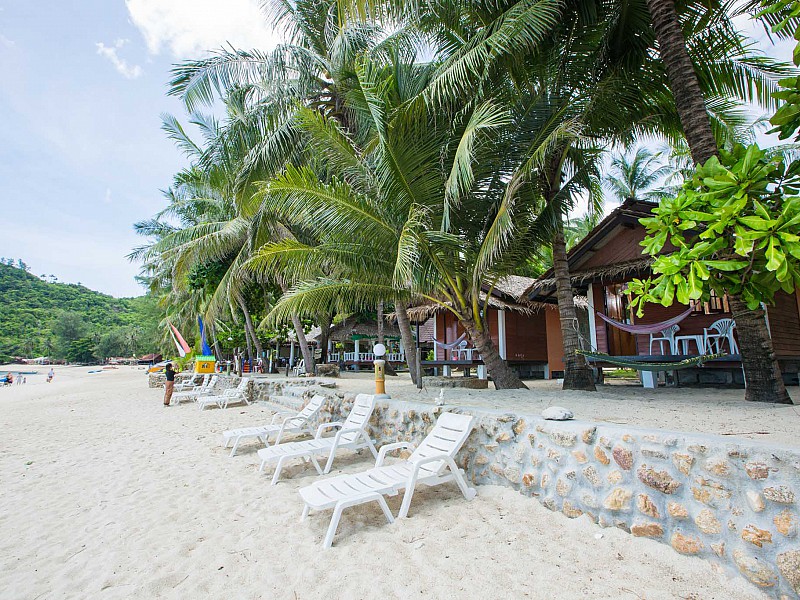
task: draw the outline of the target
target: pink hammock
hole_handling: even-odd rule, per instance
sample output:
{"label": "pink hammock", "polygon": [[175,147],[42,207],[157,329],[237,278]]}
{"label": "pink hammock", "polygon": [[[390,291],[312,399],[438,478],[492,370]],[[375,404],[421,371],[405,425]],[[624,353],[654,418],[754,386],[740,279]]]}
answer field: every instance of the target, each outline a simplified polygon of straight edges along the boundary
{"label": "pink hammock", "polygon": [[453,342],[449,343],[440,342],[436,340],[433,340],[433,343],[438,347],[448,350],[454,349],[457,346],[467,338],[467,333],[465,332],[457,339]]}
{"label": "pink hammock", "polygon": [[668,320],[659,323],[647,324],[640,324],[636,325],[623,323],[615,320],[597,311],[595,312],[602,320],[619,329],[632,334],[653,334],[669,328],[681,322],[694,311],[694,307],[690,306],[686,311]]}

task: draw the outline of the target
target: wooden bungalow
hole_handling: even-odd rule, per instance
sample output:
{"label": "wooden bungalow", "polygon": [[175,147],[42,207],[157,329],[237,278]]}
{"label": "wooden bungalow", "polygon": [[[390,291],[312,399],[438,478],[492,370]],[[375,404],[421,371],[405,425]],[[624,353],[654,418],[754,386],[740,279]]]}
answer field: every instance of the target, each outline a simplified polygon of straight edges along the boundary
{"label": "wooden bungalow", "polygon": [[[678,324],[675,344],[654,342],[651,346],[651,335],[636,335],[625,331],[597,317],[596,312],[601,313],[618,322],[630,324],[652,324],[665,322],[687,311],[688,307],[677,302],[669,307],[653,304],[646,305],[643,317],[638,318],[630,307],[631,297],[626,285],[633,277],[640,278],[649,275],[652,259],[642,255],[641,243],[646,233],[639,219],[650,215],[656,204],[642,201],[627,201],[612,212],[569,252],[568,258],[574,294],[585,297],[588,309],[580,326],[584,345],[593,350],[615,356],[648,357],[670,355],[670,360],[675,360],[677,355],[695,355],[702,352],[709,326],[722,319],[731,319],[727,297],[712,297],[708,302],[696,304],[692,312]],[[797,383],[800,360],[800,290],[794,294],[778,293],[774,306],[767,307],[767,323],[787,383]],[[744,383],[736,347],[726,346],[723,350],[730,353],[729,360],[710,362],[701,367],[676,372],[681,383]],[[548,313],[547,333],[549,373],[554,376],[564,369],[558,315]],[[555,303],[555,280],[550,269],[525,292],[530,301]]]}
{"label": "wooden bungalow", "polygon": [[[343,364],[347,367],[357,370],[362,367],[371,367],[375,357],[373,349],[378,340],[378,327],[376,322],[364,323],[351,317],[331,327],[329,338],[329,361]],[[386,323],[383,328],[384,344],[387,349],[386,360],[391,363],[401,364],[405,362],[405,350],[398,327],[391,323]]]}
{"label": "wooden bungalow", "polygon": [[[484,292],[481,298],[489,325],[490,334],[500,354],[520,376],[528,378],[547,378],[548,349],[545,313],[552,312],[547,305],[529,301],[523,296],[536,280],[519,276],[509,276],[500,281],[492,290],[489,299]],[[426,304],[411,308],[408,313],[413,322],[433,322],[434,355],[432,360],[424,361],[423,365],[443,368],[445,374],[449,374],[452,367],[476,368],[480,377],[485,377],[481,358],[467,337],[462,339],[465,332],[453,314],[440,305]]]}

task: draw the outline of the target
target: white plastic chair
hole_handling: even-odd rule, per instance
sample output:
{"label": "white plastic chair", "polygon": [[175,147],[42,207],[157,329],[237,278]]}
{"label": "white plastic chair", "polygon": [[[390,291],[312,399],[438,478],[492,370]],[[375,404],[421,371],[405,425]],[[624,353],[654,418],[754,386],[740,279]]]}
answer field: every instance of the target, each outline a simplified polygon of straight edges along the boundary
{"label": "white plastic chair", "polygon": [[386,466],[382,465],[387,452],[409,447],[408,441],[382,446],[374,467],[362,473],[342,475],[320,481],[298,490],[305,504],[302,516],[303,520],[311,509],[317,510],[334,509],[323,545],[327,548],[331,546],[342,512],[345,508],[374,501],[380,505],[388,522],[392,523],[393,519],[383,495],[394,495],[405,490],[398,518],[406,518],[416,485],[437,485],[454,480],[468,501],[475,497],[476,491],[468,486],[463,471],[456,466],[454,458],[472,430],[474,416],[445,413],[440,416],[431,432],[407,460],[398,461]]}
{"label": "white plastic chair", "polygon": [[[369,437],[366,429],[375,404],[375,395],[359,394],[355,399],[352,409],[345,422],[321,423],[313,440],[276,444],[258,451],[258,457],[262,460],[258,471],[263,472],[266,463],[278,461],[271,484],[276,485],[286,460],[297,458],[310,461],[320,475],[329,473],[337,451],[341,449],[359,450],[367,447],[377,459],[378,454],[373,442]],[[317,456],[328,454],[328,459],[324,470],[318,465]],[[321,432],[333,428],[340,428],[335,436],[323,438]]]}
{"label": "white plastic chair", "polygon": [[[325,397],[321,395],[315,395],[300,412],[279,412],[273,415],[272,422],[266,425],[243,428],[225,431],[223,435],[224,447],[227,447],[231,440],[234,441],[230,456],[234,457],[241,441],[250,438],[255,438],[261,441],[265,446],[269,446],[269,436],[276,433],[274,444],[278,444],[282,436],[287,433],[306,433],[313,435],[310,423],[317,415],[325,401]],[[277,422],[282,418],[282,422]]]}
{"label": "white plastic chair", "polygon": [[301,359],[293,369],[293,371],[294,375],[299,377],[301,375],[306,373],[304,359]]}
{"label": "white plastic chair", "polygon": [[201,411],[208,406],[216,405],[222,409],[227,408],[229,404],[236,403],[240,403],[249,404],[246,394],[249,379],[243,377],[237,387],[224,390],[222,394],[212,395],[207,395],[199,396],[196,400]]}
{"label": "white plastic chair", "polygon": [[190,400],[205,396],[211,395],[218,379],[216,375],[211,377],[207,384],[198,388],[188,391],[181,392],[173,394],[171,404],[174,403],[178,404],[185,399]]}
{"label": "white plastic chair", "polygon": [[191,391],[202,387],[207,385],[211,376],[210,374],[205,374],[202,379],[201,383],[197,384],[195,383],[196,375],[193,376],[179,383],[174,386],[174,392]]}
{"label": "white plastic chair", "polygon": [[663,343],[667,341],[669,348],[670,354],[678,354],[675,339],[675,335],[680,329],[679,325],[676,324],[660,331],[659,334],[650,334],[649,348],[649,352],[652,356],[653,343],[659,343],[660,354],[664,355]]}
{"label": "white plastic chair", "polygon": [[722,340],[727,338],[730,354],[738,354],[739,350],[733,334],[735,327],[735,323],[734,319],[724,318],[718,320],[711,324],[708,328],[704,328],[704,349],[709,352],[721,353],[722,349]]}

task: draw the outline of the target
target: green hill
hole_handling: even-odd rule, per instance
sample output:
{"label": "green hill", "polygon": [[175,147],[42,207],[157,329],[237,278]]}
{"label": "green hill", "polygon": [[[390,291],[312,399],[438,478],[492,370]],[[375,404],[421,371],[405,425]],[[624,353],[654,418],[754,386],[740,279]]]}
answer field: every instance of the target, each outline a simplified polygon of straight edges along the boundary
{"label": "green hill", "polygon": [[139,355],[158,350],[158,329],[159,313],[152,298],[148,296],[118,299],[89,289],[81,285],[47,282],[27,272],[20,260],[17,267],[0,263],[0,363],[14,356],[49,356],[84,362],[109,356],[129,356],[134,353]]}

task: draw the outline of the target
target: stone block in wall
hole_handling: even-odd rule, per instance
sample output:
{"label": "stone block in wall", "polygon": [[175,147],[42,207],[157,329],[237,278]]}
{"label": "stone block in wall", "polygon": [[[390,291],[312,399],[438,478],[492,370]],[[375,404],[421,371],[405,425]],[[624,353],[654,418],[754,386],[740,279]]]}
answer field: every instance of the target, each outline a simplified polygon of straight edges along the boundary
{"label": "stone block in wall", "polygon": [[325,363],[323,364],[316,365],[316,375],[324,377],[331,377],[338,378],[340,374],[339,364],[333,363]]}
{"label": "stone block in wall", "polygon": [[[745,440],[733,444],[730,439],[702,435],[640,430],[601,423],[572,422],[553,424],[531,414],[452,407],[390,400],[379,404],[369,425],[377,446],[401,440],[419,443],[442,411],[451,410],[475,415],[477,424],[456,460],[473,484],[492,484],[508,486],[571,518],[583,514],[604,526],[611,526],[670,545],[677,551],[709,560],[740,574],[778,597],[795,597],[794,570],[799,557],[791,552],[800,551],[800,509],[797,495],[800,488],[800,451],[770,448]],[[341,420],[347,416],[353,395],[330,399],[320,420]]]}

